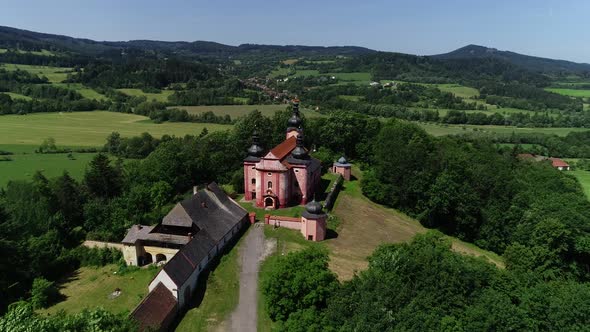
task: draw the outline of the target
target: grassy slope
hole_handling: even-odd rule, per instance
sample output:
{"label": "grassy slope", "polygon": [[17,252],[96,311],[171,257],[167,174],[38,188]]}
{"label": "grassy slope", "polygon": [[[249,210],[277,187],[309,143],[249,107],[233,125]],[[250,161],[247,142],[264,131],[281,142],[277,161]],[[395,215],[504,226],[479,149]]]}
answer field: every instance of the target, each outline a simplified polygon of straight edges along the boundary
{"label": "grassy slope", "polygon": [[[287,105],[272,105],[227,105],[205,106],[173,106],[173,108],[177,108],[185,110],[190,114],[199,114],[210,111],[217,115],[223,116],[230,115],[234,119],[248,114],[254,110],[258,110],[264,115],[270,117],[274,115],[278,111],[286,110]],[[315,117],[320,116],[320,114],[312,110],[302,109],[302,113],[307,117]]]}
{"label": "grassy slope", "polygon": [[146,93],[144,92],[140,89],[117,89],[120,91],[125,94],[129,96],[144,96],[150,101],[154,99],[157,101],[166,102],[168,101],[168,97],[174,93],[174,91],[168,90],[163,90],[159,93]]}
{"label": "grassy slope", "polygon": [[196,307],[188,310],[176,329],[179,332],[189,332],[207,331],[220,324],[233,310],[237,306],[239,298],[239,258],[238,252],[241,241],[238,242],[229,253],[223,256],[219,264],[208,277],[206,284],[206,289],[201,303]]}
{"label": "grassy slope", "polygon": [[46,76],[51,83],[58,83],[63,81],[67,78],[67,74],[71,71],[71,68],[54,67],[44,66],[25,65],[17,64],[1,64],[0,68],[3,68],[7,70],[14,70],[19,69],[31,72],[40,76]]}
{"label": "grassy slope", "polygon": [[147,131],[155,137],[160,137],[165,134],[183,136],[187,134],[198,135],[205,126],[210,132],[232,128],[228,125],[189,123],[172,123],[154,124],[146,117],[130,114],[96,111],[92,112],[54,113],[40,113],[23,116],[15,115],[0,116],[0,144],[15,144],[38,145],[47,137],[54,137],[58,145],[99,146],[104,145],[106,137],[115,130],[125,137],[135,136]]}
{"label": "grassy slope", "polygon": [[[148,292],[148,284],[157,272],[157,269],[140,269],[136,271],[130,272],[121,276],[114,274],[118,269],[118,265],[108,265],[100,268],[84,267],[79,269],[69,278],[61,286],[60,292],[67,297],[65,300],[41,311],[46,314],[54,314],[61,310],[68,312],[78,312],[86,308],[102,307],[109,311],[116,313],[129,312],[135,307]],[[117,288],[121,288],[122,294],[114,299],[109,299],[109,295]]]}
{"label": "grassy slope", "polygon": [[52,85],[70,89],[76,91],[81,94],[84,98],[90,99],[103,100],[109,99],[105,96],[90,88],[86,87],[83,85],[79,83],[55,83]]}
{"label": "grassy slope", "polygon": [[470,133],[476,130],[483,133],[488,133],[511,134],[512,132],[519,133],[536,133],[555,134],[559,136],[565,136],[570,132],[575,132],[588,131],[588,128],[520,128],[508,126],[494,126],[490,125],[486,126],[466,125],[450,125],[426,123],[416,123],[432,135],[437,136],[457,134]]}
{"label": "grassy slope", "polygon": [[577,97],[590,97],[590,90],[573,89],[561,88],[547,88],[544,90],[548,91],[568,96]]}
{"label": "grassy slope", "polygon": [[578,180],[584,190],[586,195],[589,200],[590,198],[590,171],[577,170],[575,171],[570,171],[569,173],[573,174]]}

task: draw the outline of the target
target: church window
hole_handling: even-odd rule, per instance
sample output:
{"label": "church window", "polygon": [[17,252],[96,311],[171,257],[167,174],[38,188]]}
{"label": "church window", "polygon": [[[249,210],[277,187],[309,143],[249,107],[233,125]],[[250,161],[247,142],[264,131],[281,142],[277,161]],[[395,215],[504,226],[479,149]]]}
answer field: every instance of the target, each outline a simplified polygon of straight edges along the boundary
{"label": "church window", "polygon": [[298,173],[300,171],[297,169],[295,169],[295,172]]}
{"label": "church window", "polygon": [[273,174],[270,172],[266,175],[271,176]]}
{"label": "church window", "polygon": [[267,187],[269,188],[267,189],[272,189],[272,181],[268,181]]}
{"label": "church window", "polygon": [[254,178],[251,179],[251,184],[255,185],[256,183],[256,179]]}

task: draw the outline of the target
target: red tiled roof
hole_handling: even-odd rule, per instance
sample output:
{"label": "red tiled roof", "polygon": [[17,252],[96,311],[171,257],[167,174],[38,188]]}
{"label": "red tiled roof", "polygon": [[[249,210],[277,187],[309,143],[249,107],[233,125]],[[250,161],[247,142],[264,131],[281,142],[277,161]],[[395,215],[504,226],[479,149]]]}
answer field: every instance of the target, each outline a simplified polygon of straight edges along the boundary
{"label": "red tiled roof", "polygon": [[548,158],[551,160],[553,168],[554,167],[569,167],[570,165],[564,161],[558,158]]}
{"label": "red tiled roof", "polygon": [[292,136],[287,139],[272,149],[270,152],[271,153],[280,160],[284,159],[296,146],[296,136]]}
{"label": "red tiled roof", "polygon": [[161,283],[158,284],[144,299],[135,309],[131,314],[132,317],[139,322],[140,330],[151,328],[160,329],[166,329],[168,324],[174,319],[177,309],[177,300],[170,291]]}

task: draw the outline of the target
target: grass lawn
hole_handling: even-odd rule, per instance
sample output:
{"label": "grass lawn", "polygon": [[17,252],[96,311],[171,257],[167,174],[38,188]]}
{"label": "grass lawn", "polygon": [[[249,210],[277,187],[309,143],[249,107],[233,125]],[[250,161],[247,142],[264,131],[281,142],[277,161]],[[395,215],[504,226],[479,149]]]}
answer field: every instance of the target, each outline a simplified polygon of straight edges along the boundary
{"label": "grass lawn", "polygon": [[163,90],[159,93],[146,93],[144,92],[140,89],[133,89],[127,88],[129,89],[116,89],[119,91],[129,96],[144,96],[150,101],[155,99],[157,101],[164,102],[168,102],[168,97],[174,93],[174,91],[170,90]]}
{"label": "grass lawn", "polygon": [[570,171],[569,173],[575,176],[583,188],[587,198],[590,199],[590,171],[577,170],[575,171]]}
{"label": "grass lawn", "polygon": [[[114,313],[130,312],[141,300],[148,292],[148,284],[155,275],[158,270],[154,268],[140,269],[129,272],[123,275],[116,275],[115,272],[120,268],[116,265],[108,265],[100,268],[88,267],[83,267],[79,269],[63,283],[62,282],[60,292],[66,297],[64,301],[58,303],[46,309],[39,311],[45,314],[54,314],[61,310],[71,313],[78,312],[86,308],[91,308],[102,307],[107,310]],[[122,292],[120,296],[111,300],[109,296],[116,288],[120,288]]]}
{"label": "grass lawn", "polygon": [[222,257],[217,267],[210,273],[206,282],[206,289],[201,303],[196,307],[189,309],[186,313],[176,329],[177,332],[192,332],[212,330],[216,326],[223,322],[236,307],[239,299],[239,259],[238,250],[241,240],[227,254]]}
{"label": "grass lawn", "polygon": [[590,90],[573,89],[561,88],[547,88],[544,90],[551,92],[552,92],[563,95],[575,97],[590,97]]}
{"label": "grass lawn", "polygon": [[461,84],[438,84],[434,85],[442,91],[453,93],[455,96],[466,99],[472,99],[480,94],[477,89],[460,85]]}
{"label": "grass lawn", "polygon": [[14,70],[19,69],[31,72],[40,76],[46,76],[51,83],[59,83],[63,81],[67,78],[67,73],[71,72],[71,68],[58,67],[42,66],[27,65],[17,64],[1,64],[0,68],[3,68],[7,70]]}
{"label": "grass lawn", "polygon": [[[177,108],[185,110],[190,114],[200,114],[209,111],[221,116],[230,115],[232,119],[234,119],[248,114],[254,110],[258,110],[265,116],[271,117],[278,111],[284,111],[288,106],[284,104],[272,105],[227,105],[205,106],[173,106],[173,108]],[[322,115],[312,110],[300,108],[302,114],[303,114],[307,117],[317,117]]]}
{"label": "grass lawn", "polygon": [[231,125],[191,123],[167,123],[157,124],[153,123],[146,117],[137,115],[99,111],[91,112],[53,113],[40,113],[24,115],[8,115],[0,116],[0,144],[11,144],[40,145],[45,138],[53,137],[58,145],[97,146],[103,146],[107,136],[115,131],[125,137],[136,136],[144,132],[148,132],[155,137],[160,137],[165,134],[180,136],[188,134],[198,135],[205,126],[210,132],[215,131],[229,129]]}
{"label": "grass lawn", "polygon": [[107,100],[108,98],[102,94],[98,93],[98,92],[79,83],[55,83],[54,86],[58,86],[60,87],[69,89],[74,90],[81,94],[84,98],[90,99],[103,100]]}

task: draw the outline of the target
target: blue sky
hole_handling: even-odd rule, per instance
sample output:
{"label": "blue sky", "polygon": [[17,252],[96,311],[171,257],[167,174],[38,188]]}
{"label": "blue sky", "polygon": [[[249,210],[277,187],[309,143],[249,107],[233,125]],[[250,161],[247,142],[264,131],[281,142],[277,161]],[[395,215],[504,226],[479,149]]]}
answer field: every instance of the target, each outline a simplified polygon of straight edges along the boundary
{"label": "blue sky", "polygon": [[0,25],[11,26],[30,30],[103,40],[155,39],[162,40],[208,40],[233,45],[245,43],[324,45],[358,45],[380,50],[429,55],[446,52],[471,43],[527,54],[590,63],[590,1],[518,0],[472,1],[462,0],[417,0],[309,1],[260,0],[240,1],[217,0],[201,1],[175,0],[100,0],[2,0],[0,12]]}

